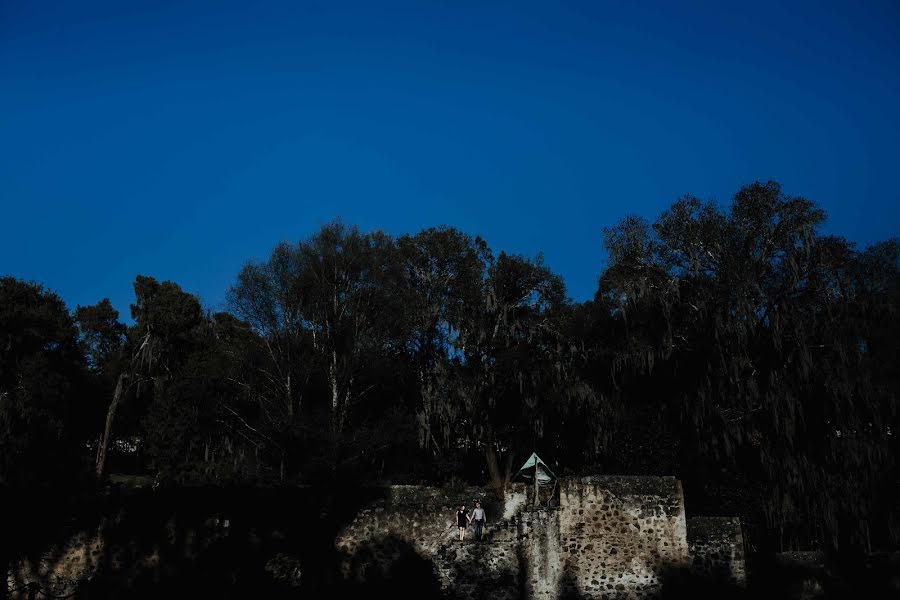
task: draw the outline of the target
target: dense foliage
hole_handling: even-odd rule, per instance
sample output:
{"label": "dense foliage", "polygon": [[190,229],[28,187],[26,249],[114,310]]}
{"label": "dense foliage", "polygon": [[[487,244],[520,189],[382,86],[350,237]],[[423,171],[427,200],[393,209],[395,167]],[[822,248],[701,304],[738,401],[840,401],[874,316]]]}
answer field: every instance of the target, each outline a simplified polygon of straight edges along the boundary
{"label": "dense foliage", "polygon": [[397,238],[333,222],[301,242],[277,244],[265,261],[247,263],[228,292],[228,312],[211,314],[176,284],[138,275],[130,324],[123,323],[108,300],[69,312],[58,296],[38,285],[7,277],[0,279],[0,485],[9,490],[112,473],[145,474],[159,485],[209,483],[290,484],[342,480],[361,482],[445,482],[455,477],[502,486],[533,449],[552,461],[559,474],[594,472],[674,474],[684,480],[692,513],[740,514],[749,525],[755,545],[885,548],[899,539],[896,451],[899,329],[897,315],[900,245],[895,239],[860,250],[848,241],[818,233],[825,214],[809,201],[786,196],[774,182],[743,187],[728,208],[683,197],[652,224],[632,216],[605,232],[609,259],[594,300],[579,305],[567,299],[563,282],[539,259],[494,252],[480,239],[444,226]]}

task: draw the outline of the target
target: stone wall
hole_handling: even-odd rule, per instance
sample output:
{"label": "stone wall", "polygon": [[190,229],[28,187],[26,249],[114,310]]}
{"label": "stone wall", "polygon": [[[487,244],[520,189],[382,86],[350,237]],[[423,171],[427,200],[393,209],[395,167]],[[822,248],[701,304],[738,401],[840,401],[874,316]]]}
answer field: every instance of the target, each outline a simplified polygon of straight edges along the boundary
{"label": "stone wall", "polygon": [[[47,559],[39,560],[21,560],[7,573],[7,584],[14,597],[25,597],[28,586],[38,586],[43,590],[55,595],[65,595],[73,592],[78,581],[93,577],[102,562],[101,558],[104,554],[104,542],[101,536],[95,532],[93,535],[78,531],[73,537],[56,545],[47,552]],[[56,560],[48,559],[57,556]]]}
{"label": "stone wall", "polygon": [[479,600],[516,600],[521,598],[521,578],[523,574],[520,548],[514,535],[482,543],[452,541],[441,546],[432,559],[440,587],[446,596],[454,599]]}
{"label": "stone wall", "polygon": [[[527,511],[528,490],[524,485],[513,485],[501,500],[494,499],[484,488],[470,488],[454,492],[439,488],[411,486],[394,486],[386,496],[363,509],[336,537],[335,546],[344,556],[344,577],[361,583],[373,578],[389,580],[409,547],[430,559],[442,591],[451,598],[509,600],[523,597],[523,588],[528,598],[557,598],[561,570],[558,508]],[[463,543],[459,541],[455,518],[457,507],[464,502],[471,511],[474,499],[480,499],[487,514],[488,522],[483,543],[477,543],[469,530]]]}
{"label": "stone wall", "polygon": [[[397,485],[389,487],[386,494],[360,510],[349,524],[340,531],[335,540],[335,547],[347,557],[347,570],[360,545],[371,546],[371,540],[391,538],[410,545],[423,556],[433,556],[443,544],[458,538],[456,523],[456,511],[461,504],[465,504],[470,513],[476,499],[481,502],[493,524],[504,511],[504,503],[495,499],[482,488],[468,488],[457,491],[434,487]],[[373,560],[387,562],[396,558],[395,553],[383,544],[376,544],[373,553]],[[348,572],[348,576],[359,578],[361,574]]]}
{"label": "stone wall", "polygon": [[524,576],[525,597],[532,599],[551,600],[559,597],[559,585],[563,572],[563,567],[560,525],[560,510],[556,508],[543,508],[538,510],[525,512],[520,517],[518,530]]}
{"label": "stone wall", "polygon": [[75,596],[88,582],[103,579],[109,587],[117,589],[120,594],[126,595],[141,586],[156,583],[173,573],[172,557],[182,562],[193,561],[228,536],[228,521],[218,515],[211,515],[204,521],[180,530],[176,515],[158,524],[152,543],[134,536],[133,524],[124,521],[123,513],[102,519],[97,529],[90,531],[78,531],[52,545],[38,557],[24,557],[14,563],[7,574],[7,585],[13,599],[31,597],[33,590],[40,590],[41,595],[63,597]]}
{"label": "stone wall", "polygon": [[[650,598],[659,596],[667,579],[686,574],[692,565],[694,576],[723,579],[742,584],[745,578],[740,523],[735,519],[710,519],[686,521],[681,483],[673,477],[623,477],[599,476],[559,480],[558,506],[531,508],[527,486],[512,486],[503,502],[486,502],[489,524],[486,544],[458,543],[453,517],[457,505],[465,498],[483,497],[483,490],[470,489],[455,495],[433,488],[404,488],[392,493],[389,499],[367,508],[337,537],[337,546],[347,557],[347,565],[357,565],[357,571],[347,570],[347,577],[365,580],[365,564],[398,561],[398,554],[378,539],[386,534],[410,544],[433,563],[442,589],[458,598],[478,598],[492,589],[491,598]],[[357,547],[365,547],[369,553],[362,561],[354,554]]]}
{"label": "stone wall", "polygon": [[[374,579],[393,582],[396,589],[401,589],[408,578],[402,565],[409,562],[409,550],[428,560],[442,592],[450,598],[470,599],[513,600],[521,597],[520,571],[522,566],[517,519],[525,502],[525,491],[516,486],[499,501],[485,489],[472,487],[459,490],[420,486],[392,486],[384,496],[359,511],[349,524],[340,531],[335,539],[335,548],[342,554],[342,575],[355,583],[363,584]],[[471,513],[475,500],[480,500],[489,518],[484,543],[476,543],[470,527],[464,542],[459,542],[455,511],[463,503]]]}
{"label": "stone wall", "polygon": [[702,517],[689,519],[687,523],[687,538],[692,559],[691,569],[693,573],[708,579],[744,586],[746,581],[743,538],[739,519],[723,517]]}
{"label": "stone wall", "polygon": [[[269,597],[292,597],[299,591],[314,597],[339,597],[335,587],[355,597],[395,592],[419,592],[422,597],[462,599],[648,598],[659,594],[672,572],[743,585],[745,577],[740,523],[735,519],[686,519],[680,483],[673,477],[588,477],[558,480],[558,499],[535,508],[529,501],[529,486],[513,485],[498,499],[482,488],[451,489],[420,486],[395,486],[328,493],[313,489],[249,490],[242,494],[215,489],[144,493],[109,499],[98,521],[85,522],[41,553],[22,560],[7,575],[13,598],[27,598],[29,586],[37,586],[43,594],[128,598],[131,590],[148,589],[148,597],[163,597],[192,589],[202,596],[243,592]],[[474,499],[480,499],[489,519],[483,543],[476,543],[470,530],[464,542],[459,542],[454,514],[462,502],[471,510]]]}
{"label": "stone wall", "polygon": [[636,598],[651,597],[660,591],[663,579],[673,570],[687,566],[688,556],[683,498],[680,483],[674,477],[591,477],[560,481],[560,532],[567,587],[587,598],[626,596]]}

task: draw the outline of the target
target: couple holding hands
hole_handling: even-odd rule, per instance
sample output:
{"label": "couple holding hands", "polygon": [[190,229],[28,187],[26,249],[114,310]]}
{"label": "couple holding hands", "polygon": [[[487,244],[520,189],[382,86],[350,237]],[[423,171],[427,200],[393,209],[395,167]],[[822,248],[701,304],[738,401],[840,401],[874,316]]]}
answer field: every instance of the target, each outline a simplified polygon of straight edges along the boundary
{"label": "couple holding hands", "polygon": [[481,506],[480,501],[476,501],[471,515],[469,515],[466,509],[465,504],[461,505],[456,514],[457,518],[457,524],[459,532],[459,540],[463,542],[466,528],[470,522],[474,524],[476,540],[480,541],[482,538],[483,530],[486,520],[486,515],[484,510]]}

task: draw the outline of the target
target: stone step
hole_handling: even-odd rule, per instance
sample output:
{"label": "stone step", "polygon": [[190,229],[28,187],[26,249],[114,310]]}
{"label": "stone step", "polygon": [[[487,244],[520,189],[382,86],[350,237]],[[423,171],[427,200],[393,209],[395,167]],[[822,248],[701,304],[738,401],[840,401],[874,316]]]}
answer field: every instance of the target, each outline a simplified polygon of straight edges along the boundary
{"label": "stone step", "polygon": [[[519,563],[515,538],[508,541],[489,540],[487,534],[485,540],[480,542],[470,538],[463,541],[456,540],[444,542],[438,549],[432,560],[435,572],[443,589],[460,598],[489,598],[493,600],[513,600],[520,597],[519,582]],[[501,531],[508,531],[508,524],[498,524]]]}

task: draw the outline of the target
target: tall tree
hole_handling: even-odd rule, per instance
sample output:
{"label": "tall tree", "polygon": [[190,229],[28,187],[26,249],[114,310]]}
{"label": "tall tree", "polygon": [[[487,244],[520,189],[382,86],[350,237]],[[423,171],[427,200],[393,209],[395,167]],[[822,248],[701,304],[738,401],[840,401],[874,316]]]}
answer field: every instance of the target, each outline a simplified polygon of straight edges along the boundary
{"label": "tall tree", "polygon": [[84,441],[78,399],[84,383],[84,360],[79,350],[74,321],[59,296],[39,285],[8,277],[0,277],[0,486],[30,486],[68,480],[70,475],[77,472],[77,460],[82,454],[78,451]]}
{"label": "tall tree", "polygon": [[544,427],[551,415],[567,409],[569,402],[590,403],[596,400],[593,390],[580,379],[574,366],[579,359],[577,351],[562,339],[562,316],[567,302],[562,281],[543,264],[540,257],[534,260],[502,253],[490,264],[482,301],[471,309],[478,315],[474,325],[461,332],[459,346],[466,373],[466,385],[461,388],[464,406],[463,421],[467,427],[468,440],[484,453],[492,483],[501,490],[511,478],[514,457],[532,450],[544,435]]}
{"label": "tall tree", "polygon": [[252,327],[270,360],[269,364],[260,366],[264,378],[264,389],[259,390],[259,399],[273,419],[284,424],[292,423],[301,401],[304,385],[309,376],[309,365],[301,352],[304,333],[304,298],[301,291],[301,279],[304,267],[297,248],[287,243],[280,243],[273,250],[268,260],[262,263],[248,263],[242,268],[235,283],[228,291],[228,304],[232,311]]}
{"label": "tall tree", "polygon": [[[746,185],[735,197],[729,213],[690,197],[678,201],[650,227],[639,219],[627,219],[606,234],[611,264],[602,277],[600,295],[614,305],[614,316],[624,322],[626,334],[614,372],[652,373],[678,401],[686,432],[695,431],[692,443],[713,460],[752,460],[761,468],[768,493],[767,514],[777,527],[808,523],[807,537],[825,534],[829,543],[836,544],[841,533],[855,543],[867,544],[866,520],[873,507],[871,497],[883,477],[877,473],[893,468],[887,449],[893,406],[888,394],[876,390],[859,374],[866,361],[863,343],[873,313],[887,310],[888,298],[873,292],[857,267],[859,256],[844,241],[816,236],[825,214],[808,200],[784,195],[776,183]],[[832,472],[851,474],[836,479]]]}
{"label": "tall tree", "polygon": [[[106,412],[109,400],[113,396],[117,383],[123,369],[123,351],[127,329],[119,320],[119,315],[107,298],[93,306],[77,306],[74,316],[78,327],[80,347],[89,365],[91,386],[90,418],[94,418],[99,421],[102,413]],[[100,447],[98,442],[97,447],[97,458],[99,459]]]}
{"label": "tall tree", "polygon": [[196,297],[183,291],[177,284],[167,281],[161,283],[152,277],[137,276],[134,282],[135,303],[131,305],[131,315],[135,322],[128,332],[125,352],[128,357],[121,368],[106,416],[104,428],[100,441],[95,471],[98,478],[102,478],[105,472],[109,449],[113,436],[117,413],[124,398],[132,389],[145,383],[151,383],[153,392],[160,393],[165,382],[170,380],[179,363],[189,354],[195,329],[202,321],[202,314],[199,302]]}
{"label": "tall tree", "polygon": [[449,451],[459,433],[454,428],[460,419],[459,404],[452,399],[458,388],[461,371],[458,359],[461,351],[461,333],[475,329],[473,319],[479,314],[471,309],[482,302],[490,251],[482,238],[473,238],[451,228],[430,228],[412,236],[402,236],[398,241],[405,283],[404,312],[408,352],[416,373],[418,393],[417,417],[419,422],[421,446],[437,453]]}
{"label": "tall tree", "polygon": [[[321,376],[327,389],[328,428],[334,452],[338,450],[354,404],[371,391],[370,385],[360,385],[360,376],[370,353],[383,351],[399,342],[396,286],[399,280],[399,266],[393,241],[386,235],[379,232],[364,234],[339,222],[324,225],[314,236],[295,244],[280,243],[266,262],[246,264],[229,294],[229,303],[233,310],[253,326],[266,346],[272,360],[269,388],[278,392],[284,406],[295,407],[300,386],[294,383],[300,373],[304,382],[313,374]],[[303,355],[301,349],[308,346],[312,350]]]}
{"label": "tall tree", "polygon": [[246,325],[225,312],[203,318],[192,334],[191,348],[174,367],[173,375],[154,395],[141,421],[142,450],[162,480],[180,482],[244,482],[268,476],[272,462],[277,468],[281,459],[280,444],[271,437],[272,430],[260,413],[249,390],[255,381],[246,371],[255,371],[252,355],[254,343]]}
{"label": "tall tree", "polygon": [[[84,391],[85,363],[78,347],[75,324],[59,296],[37,284],[0,276],[0,505],[4,506],[0,514],[0,568],[6,574],[13,559],[35,549],[37,533],[46,522],[53,522],[53,515],[40,512],[43,507],[51,506],[76,485],[86,466],[82,459],[86,439],[81,399]],[[0,597],[5,598],[9,592],[5,575],[0,586]]]}
{"label": "tall tree", "polygon": [[325,226],[316,234],[296,247],[303,267],[300,282],[300,293],[303,298],[303,318],[312,338],[312,343],[324,369],[330,397],[330,430],[335,441],[342,435],[354,403],[362,399],[371,388],[358,388],[358,378],[366,352],[383,350],[397,339],[395,312],[398,307],[393,287],[399,279],[395,247],[391,238],[380,232],[364,234],[354,227],[347,227],[338,221]]}

